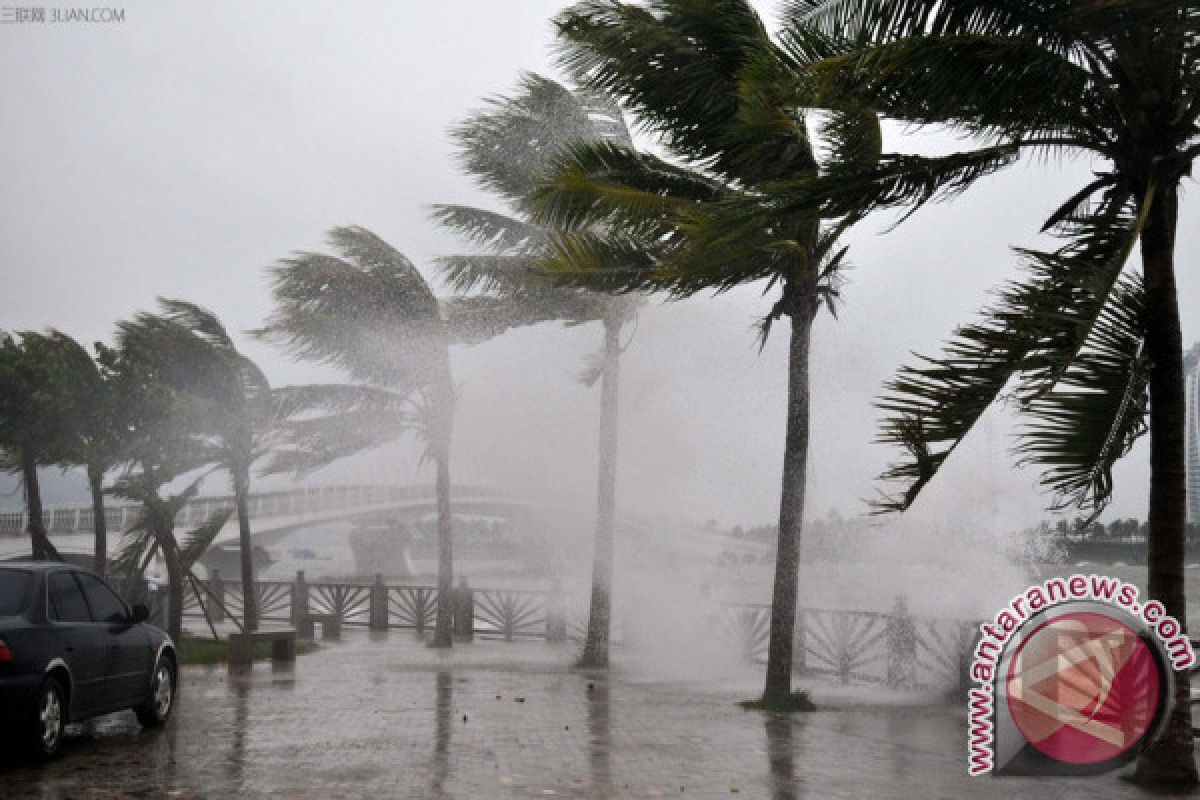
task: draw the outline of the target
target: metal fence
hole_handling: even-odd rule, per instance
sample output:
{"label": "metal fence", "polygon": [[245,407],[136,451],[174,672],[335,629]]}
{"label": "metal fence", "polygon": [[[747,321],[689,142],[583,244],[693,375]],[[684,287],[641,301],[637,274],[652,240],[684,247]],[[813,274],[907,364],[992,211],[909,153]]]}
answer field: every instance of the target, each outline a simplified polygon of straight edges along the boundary
{"label": "metal fence", "polygon": [[[976,621],[913,616],[900,599],[890,612],[805,608],[798,609],[794,643],[794,669],[801,674],[827,676],[844,683],[880,684],[897,689],[964,688],[978,629]],[[422,634],[433,629],[439,596],[435,586],[386,584],[380,577],[373,581],[307,581],[301,571],[293,581],[265,581],[257,583],[259,617],[263,623],[299,626],[306,615],[334,616],[343,626],[378,630],[410,629]],[[508,640],[539,639],[558,641],[582,638],[587,626],[585,599],[550,590],[472,588],[455,588],[456,633]],[[728,605],[714,621],[712,635],[721,638],[747,662],[765,663],[769,637],[770,606],[761,604]],[[206,614],[219,624],[230,614],[240,617],[243,603],[241,583],[214,575],[206,583],[204,607],[192,592],[185,601],[184,618],[199,619]]]}
{"label": "metal fence", "polygon": [[[903,601],[898,600],[891,612],[806,608],[798,608],[793,647],[793,661],[796,672],[829,676],[844,683],[857,682],[880,684],[899,689],[955,688],[960,690],[965,686],[972,652],[976,644],[979,626],[977,621],[917,616],[909,613]],[[765,662],[769,640],[770,607],[766,605],[738,605],[727,607],[724,621],[725,635],[734,641],[747,661]]]}

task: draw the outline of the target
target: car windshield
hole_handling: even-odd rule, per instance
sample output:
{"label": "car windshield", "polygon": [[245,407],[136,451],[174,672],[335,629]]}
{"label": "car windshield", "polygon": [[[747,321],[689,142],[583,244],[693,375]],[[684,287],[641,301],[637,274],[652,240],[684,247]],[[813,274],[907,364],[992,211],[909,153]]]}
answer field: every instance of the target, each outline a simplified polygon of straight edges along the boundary
{"label": "car windshield", "polygon": [[27,594],[33,577],[26,571],[0,568],[0,616],[12,616],[21,612],[24,607]]}

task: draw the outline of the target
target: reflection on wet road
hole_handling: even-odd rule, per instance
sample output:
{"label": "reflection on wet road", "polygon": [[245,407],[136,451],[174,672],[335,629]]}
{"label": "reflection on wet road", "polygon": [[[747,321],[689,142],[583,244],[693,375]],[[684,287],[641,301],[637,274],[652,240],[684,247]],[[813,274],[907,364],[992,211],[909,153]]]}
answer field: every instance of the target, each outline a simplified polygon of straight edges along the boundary
{"label": "reflection on wet road", "polygon": [[[248,674],[231,677],[221,668],[186,668],[176,717],[164,731],[141,731],[131,714],[114,715],[88,725],[68,741],[61,759],[46,765],[7,765],[0,774],[2,798],[321,798],[613,798],[642,797],[813,799],[836,797],[1044,797],[1047,785],[1019,780],[969,779],[964,772],[964,714],[953,708],[841,709],[791,717],[742,711],[735,703],[753,693],[752,683],[737,687],[638,681],[617,666],[612,675],[572,670],[573,648],[536,643],[474,642],[448,654],[427,649],[408,633],[396,632],[376,641],[357,633],[300,660],[292,673],[260,665]],[[1137,793],[1113,775],[1089,780],[1054,782],[1057,797],[1130,797]]]}

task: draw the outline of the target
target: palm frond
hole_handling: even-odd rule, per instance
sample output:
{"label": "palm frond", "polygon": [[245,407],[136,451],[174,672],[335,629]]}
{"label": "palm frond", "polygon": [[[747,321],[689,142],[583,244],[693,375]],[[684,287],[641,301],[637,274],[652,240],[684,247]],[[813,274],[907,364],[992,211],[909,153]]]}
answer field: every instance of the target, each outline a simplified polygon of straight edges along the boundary
{"label": "palm frond", "polygon": [[435,220],[453,230],[473,244],[491,251],[520,255],[535,252],[544,244],[545,232],[538,226],[526,223],[512,216],[467,206],[441,204],[433,206],[433,216]]}
{"label": "palm frond", "polygon": [[1149,364],[1146,359],[1144,333],[1146,328],[1144,288],[1139,278],[1129,277],[1116,286],[1085,346],[1054,388],[1028,404],[1027,413],[1032,420],[1022,428],[1017,452],[1022,462],[1043,468],[1042,484],[1055,493],[1054,510],[1074,508],[1098,514],[1111,500],[1113,466],[1147,430]]}
{"label": "palm frond", "polygon": [[187,534],[180,547],[180,559],[185,572],[193,569],[200,559],[210,548],[215,539],[228,521],[234,510],[233,508],[227,508],[213,513],[204,523]]}
{"label": "palm frond", "polygon": [[1144,213],[1127,194],[1111,195],[1094,214],[1070,220],[1063,231],[1070,241],[1052,254],[1024,250],[1027,278],[1009,285],[980,321],[960,329],[937,358],[920,357],[916,365],[903,367],[876,404],[889,415],[882,425],[878,441],[902,447],[909,458],[889,467],[880,479],[901,484],[901,494],[886,496],[876,504],[879,511],[906,510],[982,415],[1015,380],[1015,398],[1025,408],[1045,398],[1076,365],[1087,342],[1097,336],[1108,303],[1144,221]]}
{"label": "palm frond", "polygon": [[331,244],[341,257],[306,252],[280,261],[274,271],[274,292],[278,309],[257,334],[283,344],[297,357],[338,367],[357,380],[381,385],[427,383],[445,369],[446,355],[444,334],[437,299],[423,277],[407,258],[374,234],[360,227],[335,228],[330,234]]}
{"label": "palm frond", "polygon": [[777,179],[816,167],[803,123],[794,116],[789,125],[779,118],[764,126],[761,117],[743,118],[739,92],[742,70],[773,45],[763,24],[750,4],[741,0],[653,0],[643,6],[611,0],[585,0],[559,15],[555,21],[561,41],[561,63],[581,84],[616,97],[635,112],[646,127],[663,135],[669,146],[695,166],[712,170],[727,179],[750,181]]}

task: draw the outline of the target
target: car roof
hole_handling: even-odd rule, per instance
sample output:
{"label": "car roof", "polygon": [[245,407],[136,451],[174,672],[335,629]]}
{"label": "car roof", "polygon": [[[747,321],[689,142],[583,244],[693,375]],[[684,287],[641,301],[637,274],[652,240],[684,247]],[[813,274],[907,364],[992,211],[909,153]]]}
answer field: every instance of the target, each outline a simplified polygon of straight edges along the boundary
{"label": "car roof", "polygon": [[66,562],[50,561],[24,561],[14,560],[12,561],[0,561],[0,569],[14,569],[35,572],[44,572],[54,569],[68,569],[87,572],[91,571]]}

